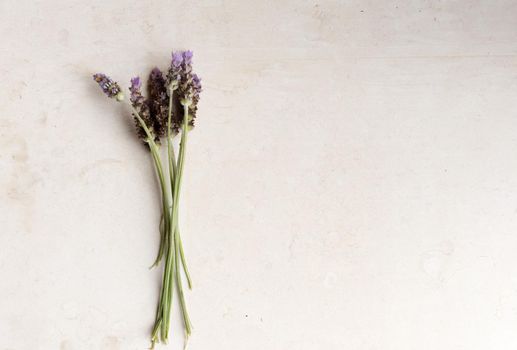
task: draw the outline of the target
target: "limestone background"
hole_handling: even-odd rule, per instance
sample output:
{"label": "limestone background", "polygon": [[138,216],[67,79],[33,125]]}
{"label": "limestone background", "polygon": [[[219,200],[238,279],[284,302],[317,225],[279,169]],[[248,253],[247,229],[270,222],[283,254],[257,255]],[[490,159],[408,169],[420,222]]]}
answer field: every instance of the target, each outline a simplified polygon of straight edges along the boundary
{"label": "limestone background", "polygon": [[[193,49],[196,69],[205,84],[196,128],[190,137],[181,215],[185,247],[195,287],[187,296],[195,330],[188,349],[281,350],[457,350],[516,349],[517,343],[517,1],[294,1],[111,1],[5,0],[0,2],[0,325],[0,350],[146,349],[158,294],[160,271],[148,270],[158,247],[159,194],[148,154],[134,137],[128,109],[105,99],[93,82],[90,74],[104,71],[127,87],[133,74],[146,74],[155,64],[165,69],[172,49]],[[178,337],[167,349],[181,349]]]}

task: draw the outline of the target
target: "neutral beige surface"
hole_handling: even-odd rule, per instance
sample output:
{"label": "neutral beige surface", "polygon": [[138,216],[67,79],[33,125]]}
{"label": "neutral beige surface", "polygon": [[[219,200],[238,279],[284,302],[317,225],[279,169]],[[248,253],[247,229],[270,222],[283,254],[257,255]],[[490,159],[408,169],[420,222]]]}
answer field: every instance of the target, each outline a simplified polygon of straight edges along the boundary
{"label": "neutral beige surface", "polygon": [[[159,194],[148,154],[134,137],[127,109],[104,98],[91,79],[92,72],[105,71],[126,86],[131,75],[145,73],[156,64],[166,68],[171,49],[192,48],[195,52],[195,67],[205,82],[197,129],[190,136],[182,212],[183,235],[196,289],[187,294],[195,330],[188,347],[193,350],[416,350],[508,350],[517,346],[517,1],[138,1],[2,1],[0,10],[0,350],[146,349],[157,297],[161,272],[149,269],[158,245]],[[168,349],[181,349],[178,336]],[[176,313],[174,330],[180,329]]]}

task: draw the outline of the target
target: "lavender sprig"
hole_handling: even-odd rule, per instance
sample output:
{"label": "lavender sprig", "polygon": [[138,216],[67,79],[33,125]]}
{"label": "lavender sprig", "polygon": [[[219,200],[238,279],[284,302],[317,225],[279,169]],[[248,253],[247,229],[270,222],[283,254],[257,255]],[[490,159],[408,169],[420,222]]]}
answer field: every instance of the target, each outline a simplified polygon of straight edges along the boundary
{"label": "lavender sprig", "polygon": [[169,94],[173,91],[177,89],[179,85],[182,78],[182,66],[184,58],[183,55],[184,52],[180,51],[178,52],[173,52],[172,55],[171,65],[170,66],[167,75],[166,84],[167,90]]}
{"label": "lavender sprig", "polygon": [[196,74],[192,72],[193,51],[186,51],[182,53],[183,59],[181,67],[182,69],[182,76],[178,91],[181,105],[185,108],[189,109],[188,120],[190,126],[193,127],[197,111],[197,105],[199,101],[201,90],[202,92],[201,80]]}
{"label": "lavender sprig", "polygon": [[[159,252],[155,264],[159,263],[164,254],[166,258],[160,298],[151,338],[153,347],[159,339],[166,343],[168,338],[173,292],[177,290],[187,338],[191,333],[192,326],[188,315],[182,283],[181,268],[182,267],[190,289],[192,285],[186,262],[178,224],[179,198],[186,153],[187,135],[193,126],[197,111],[201,90],[201,80],[192,70],[192,61],[193,55],[191,51],[178,51],[173,53],[170,66],[165,77],[157,67],[151,71],[148,82],[149,95],[147,99],[142,92],[142,83],[139,77],[131,78],[130,95],[130,102],[135,120],[138,137],[147,143],[154,161],[162,192],[163,207],[162,222],[159,226],[161,235]],[[94,79],[108,97],[121,101],[124,97],[119,85],[104,74],[99,73],[94,75]],[[169,194],[159,153],[159,140],[166,136],[167,140],[170,185],[171,189]],[[178,158],[176,161],[172,140],[181,130],[181,139]]]}
{"label": "lavender sprig", "polygon": [[121,90],[119,84],[114,81],[110,78],[104,74],[100,73],[97,73],[93,75],[94,80],[98,83],[101,88],[106,95],[111,98],[115,98],[117,101],[121,101],[124,99],[124,95]]}
{"label": "lavender sprig", "polygon": [[[149,106],[149,102],[146,100],[142,94],[141,89],[142,84],[140,79],[138,76],[131,79],[131,84],[129,89],[131,93],[130,97],[130,101],[134,109],[145,123],[153,136],[154,136],[154,132],[153,123]],[[137,134],[139,138],[143,140],[147,140],[148,136],[146,132],[143,128],[141,124],[137,119],[134,113],[135,122],[135,126],[137,130]]]}
{"label": "lavender sprig", "polygon": [[189,125],[193,127],[194,125],[194,121],[196,117],[197,113],[198,105],[200,98],[200,94],[202,91],[201,78],[199,78],[196,73],[192,74],[192,83],[191,81],[192,86],[190,92],[191,90],[190,100],[191,98],[192,102],[190,106],[190,114],[192,117],[190,118]]}
{"label": "lavender sprig", "polygon": [[165,136],[167,131],[168,101],[167,91],[165,78],[159,68],[155,67],[150,74],[148,84],[149,98],[150,102],[149,104],[154,126],[154,128],[157,139],[159,139]]}

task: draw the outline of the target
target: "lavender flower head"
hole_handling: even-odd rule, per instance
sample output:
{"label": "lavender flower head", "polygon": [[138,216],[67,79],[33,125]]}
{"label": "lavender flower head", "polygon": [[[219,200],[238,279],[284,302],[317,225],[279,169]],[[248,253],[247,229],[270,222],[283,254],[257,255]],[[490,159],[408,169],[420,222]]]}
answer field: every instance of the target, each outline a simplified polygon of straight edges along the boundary
{"label": "lavender flower head", "polygon": [[158,67],[154,67],[151,72],[150,75],[151,79],[162,78],[163,78],[163,74],[159,68]]}
{"label": "lavender flower head", "polygon": [[181,66],[181,65],[183,61],[183,52],[179,51],[180,52],[173,52],[172,55],[172,62],[171,62],[173,66],[177,67]]}
{"label": "lavender flower head", "polygon": [[202,91],[201,78],[200,79],[196,73],[192,74],[192,79],[193,97],[195,99],[199,99],[200,92]]}
{"label": "lavender flower head", "polygon": [[93,79],[97,82],[105,94],[110,98],[114,98],[118,101],[122,101],[124,99],[124,95],[121,90],[120,86],[114,81],[106,75],[101,73],[93,74]]}
{"label": "lavender flower head", "polygon": [[133,103],[137,102],[140,98],[143,98],[140,91],[141,87],[141,82],[140,77],[135,77],[131,79],[131,85],[129,89],[131,93],[130,100]]}
{"label": "lavender flower head", "polygon": [[[149,106],[148,102],[144,97],[141,92],[141,81],[139,77],[135,77],[131,79],[131,85],[129,89],[131,93],[130,100],[132,105],[135,110],[145,123],[152,132],[152,120]],[[134,114],[135,123],[138,135],[142,140],[146,140],[148,136],[136,117]]]}
{"label": "lavender flower head", "polygon": [[198,75],[192,72],[192,61],[193,55],[192,51],[184,51],[182,54],[183,61],[181,67],[181,79],[178,91],[180,102],[183,108],[189,108],[189,126],[193,127],[196,116],[198,103],[200,99],[200,94],[202,90],[201,81]]}
{"label": "lavender flower head", "polygon": [[202,91],[201,78],[199,78],[197,74],[193,73],[192,75],[191,88],[189,91],[191,91],[191,95],[190,98],[192,102],[189,108],[190,110],[190,119],[189,124],[192,128],[194,125],[194,121],[196,117],[198,107],[198,103],[200,99],[200,94]]}
{"label": "lavender flower head", "polygon": [[193,55],[192,51],[186,51],[182,52],[183,60],[181,67],[181,71],[182,75],[180,84],[179,88],[180,98],[182,105],[191,104],[193,95],[193,86],[192,63],[192,59]]}
{"label": "lavender flower head", "polygon": [[190,66],[192,63],[193,52],[189,50],[182,52],[183,59],[183,63]]}
{"label": "lavender flower head", "polygon": [[162,73],[159,68],[156,67],[151,71],[148,82],[149,102],[151,117],[153,121],[156,138],[159,139],[164,136],[167,132],[168,106],[168,99],[166,83]]}
{"label": "lavender flower head", "polygon": [[168,94],[171,90],[173,91],[177,89],[180,82],[182,73],[183,54],[182,50],[178,52],[173,52],[172,55],[171,65],[167,74],[166,85]]}

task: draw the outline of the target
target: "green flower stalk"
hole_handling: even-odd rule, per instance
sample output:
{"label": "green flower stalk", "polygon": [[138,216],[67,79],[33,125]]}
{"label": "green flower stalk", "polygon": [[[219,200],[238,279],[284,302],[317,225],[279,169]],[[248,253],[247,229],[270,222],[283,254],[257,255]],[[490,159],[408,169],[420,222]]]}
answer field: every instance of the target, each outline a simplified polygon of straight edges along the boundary
{"label": "green flower stalk", "polygon": [[[164,273],[163,286],[155,324],[152,334],[152,340],[153,344],[158,341],[158,331],[160,331],[160,338],[165,343],[168,339],[171,307],[175,285],[178,292],[178,297],[184,322],[186,339],[191,335],[192,327],[185,300],[181,275],[180,265],[187,279],[189,289],[193,286],[187,266],[178,224],[179,197],[183,173],[187,136],[189,129],[189,107],[196,92],[198,97],[201,87],[199,79],[195,83],[191,77],[191,61],[192,55],[191,51],[173,53],[171,65],[167,75],[166,85],[169,98],[167,126],[167,139],[172,198],[172,206],[166,263]],[[174,150],[172,146],[172,139],[181,126],[181,138],[179,156],[176,163]],[[172,119],[173,102],[179,100],[182,108],[175,108],[183,111],[183,119],[176,117]]]}
{"label": "green flower stalk", "polygon": [[[188,287],[192,289],[192,282],[185,257],[179,226],[179,210],[181,187],[185,162],[188,134],[194,125],[201,88],[200,78],[192,71],[192,51],[173,52],[170,66],[165,78],[157,67],[152,70],[148,83],[149,93],[146,99],[141,91],[141,81],[139,77],[131,79],[130,95],[129,99],[138,137],[148,146],[158,178],[161,192],[162,212],[159,226],[160,243],[156,259],[152,266],[157,266],[164,260],[162,284],[156,311],[155,323],[151,332],[152,349],[157,342],[167,343],[170,327],[170,319],[173,308],[174,292],[176,291],[181,314],[182,315],[186,342],[192,331],[192,324],[188,313],[183,286],[183,275],[186,279]],[[94,74],[94,79],[107,96],[120,102],[125,99],[118,84],[104,74]],[[166,138],[167,150],[167,167],[163,166],[160,149],[162,138]],[[177,160],[173,144],[174,137],[181,134]]]}

